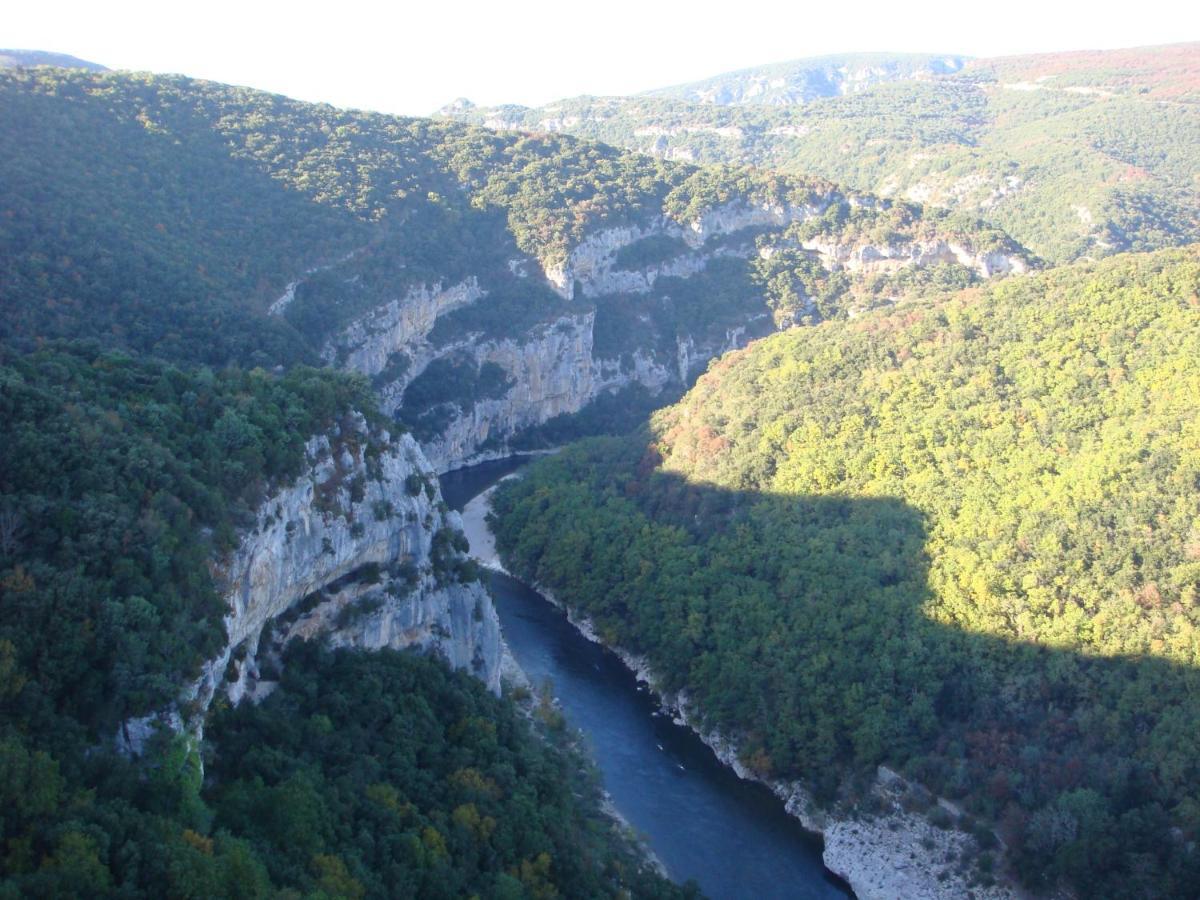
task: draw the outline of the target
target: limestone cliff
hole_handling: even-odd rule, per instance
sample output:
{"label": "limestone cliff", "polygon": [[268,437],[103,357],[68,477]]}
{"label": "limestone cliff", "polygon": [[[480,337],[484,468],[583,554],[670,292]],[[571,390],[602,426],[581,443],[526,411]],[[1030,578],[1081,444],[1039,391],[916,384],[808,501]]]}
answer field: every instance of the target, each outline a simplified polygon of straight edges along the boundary
{"label": "limestone cliff", "polygon": [[[914,234],[893,234],[886,242],[830,232],[821,224],[835,206],[855,211],[878,209],[880,200],[832,189],[801,200],[741,197],[705,207],[682,220],[663,213],[589,232],[561,257],[509,259],[504,274],[487,273],[406,286],[327,337],[320,354],[326,363],[360,372],[372,379],[382,410],[391,416],[404,411],[407,388],[437,359],[469,361],[476,373],[503,374],[503,381],[488,384],[472,399],[444,391],[436,428],[420,433],[428,458],[439,472],[506,451],[512,437],[559,414],[577,412],[603,393],[638,384],[656,393],[669,384],[686,384],[712,357],[802,318],[798,313],[771,317],[763,287],[747,274],[737,304],[739,319],[706,323],[674,312],[672,294],[684,280],[706,275],[719,263],[764,257],[786,248],[809,254],[827,273],[844,272],[859,281],[913,267],[954,263],[982,278],[1025,272],[1033,263],[1018,246],[981,250],[966,239],[939,235],[933,227]],[[487,305],[498,278],[510,278],[505,290],[547,294],[538,276],[562,299],[561,309],[549,309],[535,325],[509,329],[469,325],[473,309]],[[455,313],[456,326],[438,335],[438,320]],[[609,314],[604,341],[597,338],[597,321]],[[804,237],[799,229],[817,230],[816,237]]]}
{"label": "limestone cliff", "polygon": [[[812,204],[789,204],[740,200],[714,206],[684,224],[659,215],[644,224],[602,229],[587,236],[560,262],[544,263],[546,278],[563,299],[573,299],[577,284],[586,298],[624,292],[644,293],[650,290],[657,278],[665,276],[687,277],[702,271],[715,255],[740,255],[736,248],[714,249],[706,253],[698,252],[711,239],[755,227],[781,228],[808,220],[823,213],[832,202],[842,199],[840,194],[833,194],[821,202]],[[660,263],[634,270],[622,270],[617,263],[619,251],[644,239],[659,236],[679,238],[690,251]]]}
{"label": "limestone cliff", "polygon": [[443,471],[456,467],[472,457],[492,438],[505,439],[525,427],[543,422],[555,415],[577,411],[598,394],[600,385],[598,366],[593,356],[594,312],[576,316],[566,316],[538,326],[519,339],[485,340],[470,349],[478,363],[494,362],[507,373],[513,385],[503,396],[475,403],[455,418],[440,435],[425,443],[424,449],[433,465]]}
{"label": "limestone cliff", "polygon": [[338,362],[345,367],[374,376],[384,371],[395,352],[410,352],[429,335],[439,316],[476,301],[484,295],[476,278],[469,278],[461,282],[445,287],[439,282],[430,286],[422,285],[413,288],[353,321],[327,343],[321,353],[327,363]]}
{"label": "limestone cliff", "polygon": [[306,446],[307,469],[299,478],[275,491],[260,505],[255,522],[229,557],[213,563],[214,577],[225,598],[227,639],[222,651],[204,664],[201,674],[182,694],[177,707],[126,724],[117,739],[126,751],[137,753],[157,722],[200,735],[206,711],[219,693],[234,703],[270,692],[282,649],[290,639],[324,637],[334,645],[370,649],[410,647],[440,655],[454,667],[468,669],[498,693],[501,647],[498,619],[487,592],[465,564],[460,518],[442,504],[435,474],[412,436],[372,432],[364,419],[348,418],[332,434],[311,438]]}
{"label": "limestone cliff", "polygon": [[890,274],[908,266],[924,267],[945,263],[955,263],[968,269],[984,280],[998,275],[1023,274],[1031,270],[1031,261],[1022,254],[995,250],[986,251],[975,248],[964,241],[942,238],[886,243],[878,242],[852,242],[840,243],[832,240],[812,239],[801,242],[803,248],[816,253],[823,266],[829,271],[844,270],[848,272],[870,274],[883,273]]}

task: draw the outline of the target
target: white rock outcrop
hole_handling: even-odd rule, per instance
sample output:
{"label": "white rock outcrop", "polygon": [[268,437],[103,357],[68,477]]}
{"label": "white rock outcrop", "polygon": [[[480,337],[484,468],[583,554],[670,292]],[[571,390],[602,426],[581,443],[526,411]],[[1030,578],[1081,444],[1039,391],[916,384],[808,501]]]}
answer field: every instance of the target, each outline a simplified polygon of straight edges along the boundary
{"label": "white rock outcrop", "polygon": [[940,238],[929,240],[908,241],[891,244],[863,243],[838,243],[819,238],[802,241],[800,246],[804,249],[816,253],[823,266],[830,271],[844,270],[855,273],[893,273],[910,266],[923,267],[944,263],[958,263],[985,279],[1000,275],[1023,274],[1031,270],[1030,262],[1022,254],[997,251],[978,251],[964,243]]}
{"label": "white rock outcrop", "polygon": [[598,394],[597,366],[593,358],[593,312],[580,315],[569,315],[537,326],[519,340],[509,339],[481,341],[470,350],[477,364],[493,363],[503,368],[513,385],[502,397],[479,401],[452,421],[440,435],[425,443],[424,448],[431,463],[441,472],[462,465],[493,437],[504,439],[529,426],[539,424],[561,413],[576,412]]}
{"label": "white rock outcrop", "polygon": [[[116,740],[125,752],[136,753],[159,724],[200,735],[205,714],[213,699],[222,692],[234,703],[270,692],[270,680],[264,676],[264,656],[277,666],[279,650],[291,639],[325,637],[334,645],[365,649],[412,648],[440,655],[453,666],[470,670],[498,693],[502,650],[498,619],[485,588],[477,581],[459,582],[452,571],[466,556],[453,546],[453,533],[461,531],[461,519],[442,504],[435,473],[411,436],[370,435],[366,421],[357,417],[344,422],[336,435],[314,437],[306,444],[307,468],[298,479],[277,490],[260,505],[255,523],[228,557],[213,564],[214,578],[225,598],[226,646],[203,666],[201,675],[183,691],[177,706],[125,724]],[[268,624],[272,625],[270,646],[259,646]]]}
{"label": "white rock outcrop", "polygon": [[684,240],[691,246],[697,248],[714,236],[727,235],[745,228],[770,226],[783,227],[819,216],[840,197],[830,196],[818,203],[808,204],[795,204],[737,201],[722,204],[705,211],[689,223],[683,234]]}
{"label": "white rock outcrop", "polygon": [[[713,207],[684,225],[659,215],[641,225],[628,225],[601,229],[587,236],[560,261],[544,261],[545,276],[551,287],[565,299],[574,299],[576,283],[585,297],[592,297],[621,292],[643,293],[649,291],[657,278],[667,276],[687,277],[703,270],[714,254],[683,253],[673,258],[639,270],[622,270],[617,267],[617,256],[620,251],[648,237],[663,236],[677,238],[695,252],[710,238],[729,234],[750,227],[766,226],[783,227],[820,215],[838,197],[832,196],[819,203],[804,204],[734,201]],[[726,248],[721,253],[737,255],[736,251]]]}
{"label": "white rock outcrop", "polygon": [[565,299],[573,299],[576,281],[584,284],[585,294],[588,289],[586,285],[613,268],[616,254],[622,249],[650,236],[670,233],[670,229],[660,216],[646,224],[638,226],[633,225],[605,228],[587,236],[569,252],[563,260],[543,261],[543,267],[546,278],[551,287]]}
{"label": "white rock outcrop", "polygon": [[423,285],[411,288],[401,296],[393,299],[353,321],[322,349],[321,356],[326,363],[338,362],[344,367],[373,377],[386,370],[393,353],[411,351],[414,345],[428,336],[441,315],[475,302],[485,295],[476,278],[471,277],[445,288],[439,281],[431,286]]}

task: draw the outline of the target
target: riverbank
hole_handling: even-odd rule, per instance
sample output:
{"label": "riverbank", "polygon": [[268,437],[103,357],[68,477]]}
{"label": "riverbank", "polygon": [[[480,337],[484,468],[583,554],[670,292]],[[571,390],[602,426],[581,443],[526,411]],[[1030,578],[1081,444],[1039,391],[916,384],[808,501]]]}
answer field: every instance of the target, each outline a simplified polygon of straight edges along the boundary
{"label": "riverbank", "polygon": [[[509,574],[500,561],[496,550],[494,537],[485,520],[490,508],[490,498],[501,482],[519,476],[514,471],[468,502],[461,512],[464,533],[468,538],[471,556],[484,568],[504,574]],[[601,808],[635,846],[652,867],[664,878],[671,878],[668,868],[653,850],[643,835],[638,832],[616,806],[606,790]],[[501,678],[507,688],[518,688],[526,695],[525,708],[531,714],[534,707],[534,685],[515,658],[507,642],[502,639]]]}
{"label": "riverbank", "polygon": [[493,571],[509,574],[500,561],[493,534],[487,524],[486,518],[490,510],[490,500],[495,491],[504,481],[517,477],[516,472],[504,476],[495,484],[473,498],[465,505],[461,513],[463,530],[470,546],[470,555],[482,566]]}
{"label": "riverbank", "polygon": [[[1013,885],[1000,882],[984,885],[990,856],[982,856],[975,836],[951,827],[960,818],[957,808],[881,766],[865,804],[874,810],[869,816],[852,809],[821,810],[801,783],[763,778],[748,770],[738,758],[736,742],[716,731],[704,732],[686,693],[673,695],[660,689],[660,682],[646,659],[602,641],[591,621],[568,607],[542,586],[532,585],[546,600],[564,611],[570,624],[585,638],[612,651],[655,694],[663,710],[692,731],[740,778],[765,785],[783,802],[787,812],[808,830],[824,838],[823,860],[826,867],[851,887],[860,900],[891,900],[896,897],[943,900],[972,896],[978,900],[1015,900],[1022,895]],[[462,512],[473,555],[486,567],[507,574],[496,550],[494,537],[486,521],[494,486],[472,499]],[[929,813],[944,826],[935,825]]]}

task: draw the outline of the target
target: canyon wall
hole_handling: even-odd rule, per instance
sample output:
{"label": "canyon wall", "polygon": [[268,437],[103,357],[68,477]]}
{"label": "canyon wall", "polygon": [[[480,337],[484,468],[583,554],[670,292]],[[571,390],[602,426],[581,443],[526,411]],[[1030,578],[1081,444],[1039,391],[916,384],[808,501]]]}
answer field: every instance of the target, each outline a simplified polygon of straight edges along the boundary
{"label": "canyon wall", "polygon": [[[529,328],[511,330],[503,336],[462,326],[449,338],[434,331],[442,317],[489,301],[489,278],[484,274],[409,286],[329,335],[320,353],[325,363],[362,373],[371,379],[384,413],[395,416],[405,405],[405,391],[435,360],[451,358],[504,376],[482,399],[446,397],[436,433],[421,433],[425,454],[438,472],[507,452],[512,437],[557,415],[578,412],[602,394],[638,384],[656,394],[668,385],[686,385],[713,357],[771,331],[774,326],[761,286],[746,278],[746,309],[760,302],[762,307],[736,326],[706,331],[703,323],[682,321],[673,333],[660,334],[645,311],[614,350],[611,329],[604,353],[597,350],[596,317],[624,308],[671,307],[670,285],[706,272],[717,259],[766,257],[786,247],[807,254],[829,272],[845,272],[855,279],[893,274],[903,268],[955,263],[982,278],[1027,272],[1034,263],[1018,248],[982,251],[965,239],[897,237],[885,243],[825,235],[807,239],[793,238],[787,228],[822,217],[836,203],[873,207],[877,200],[834,192],[802,202],[739,199],[714,205],[681,223],[663,214],[592,231],[561,257],[510,259],[506,275],[517,285],[529,285],[531,296],[548,286],[561,298],[562,306]],[[651,262],[630,263],[639,254],[635,245],[650,239],[669,249]],[[778,316],[777,326],[789,325],[792,317]]]}
{"label": "canyon wall", "polygon": [[454,667],[469,670],[499,694],[501,642],[498,619],[486,590],[467,563],[459,516],[442,503],[436,474],[411,436],[374,432],[360,416],[346,418],[333,433],[312,438],[306,445],[307,469],[295,481],[274,491],[258,508],[256,519],[229,557],[213,563],[214,579],[225,597],[227,641],[221,651],[208,661],[174,707],[124,724],[117,742],[128,752],[137,753],[158,724],[199,734],[209,705],[222,693],[231,703],[267,695],[277,682],[283,649],[290,640],[325,636],[334,647],[414,649],[439,655]]}

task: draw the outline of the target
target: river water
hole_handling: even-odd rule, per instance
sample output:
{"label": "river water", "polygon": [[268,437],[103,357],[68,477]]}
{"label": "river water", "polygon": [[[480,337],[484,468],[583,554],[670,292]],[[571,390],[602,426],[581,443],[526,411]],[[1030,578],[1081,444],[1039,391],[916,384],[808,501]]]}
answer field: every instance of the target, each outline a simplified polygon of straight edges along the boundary
{"label": "river water", "polygon": [[[491,586],[505,638],[515,658],[536,686],[549,679],[570,726],[581,730],[617,809],[642,834],[675,881],[695,880],[706,895],[715,898],[844,898],[850,895],[822,866],[819,840],[806,832],[767,788],[738,778],[690,731],[660,714],[652,697],[615,655],[583,637],[553,604],[520,582],[500,573],[491,573]],[[442,477],[442,492],[449,506],[461,511],[468,501],[527,460],[510,458],[455,471]]]}

